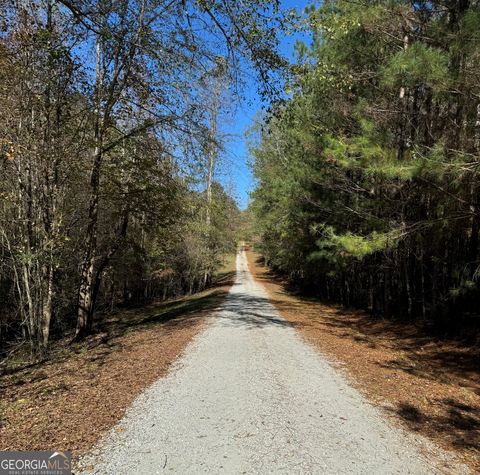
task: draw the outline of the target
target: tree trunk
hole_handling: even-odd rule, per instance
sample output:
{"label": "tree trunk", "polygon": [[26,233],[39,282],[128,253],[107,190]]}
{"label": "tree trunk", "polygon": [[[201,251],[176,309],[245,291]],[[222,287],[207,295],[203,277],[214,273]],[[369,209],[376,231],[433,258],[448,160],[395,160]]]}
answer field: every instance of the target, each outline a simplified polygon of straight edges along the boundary
{"label": "tree trunk", "polygon": [[129,215],[128,211],[125,211],[121,222],[118,229],[118,235],[114,243],[107,254],[104,255],[96,271],[90,303],[89,319],[90,323],[93,319],[93,316],[98,295],[102,281],[102,274],[109,264],[111,260],[119,249],[125,238],[127,232]]}
{"label": "tree trunk", "polygon": [[52,314],[53,301],[54,291],[54,266],[50,263],[47,267],[45,274],[44,279],[46,279],[46,287],[44,290],[44,298],[42,308],[42,312],[41,333],[42,339],[41,343],[43,352],[45,351],[48,345],[49,339],[51,318]]}
{"label": "tree trunk", "polygon": [[74,340],[78,340],[82,338],[91,331],[92,322],[91,321],[93,307],[94,275],[94,270],[97,247],[98,209],[99,203],[99,181],[102,158],[100,149],[98,147],[95,152],[95,157],[91,180],[91,197],[89,209],[88,222],[86,238],[86,251],[82,267],[80,284],[78,296],[77,315],[77,325]]}
{"label": "tree trunk", "polygon": [[97,35],[96,50],[96,86],[95,97],[96,103],[94,133],[95,146],[90,184],[90,199],[86,239],[86,249],[81,272],[77,308],[77,322],[74,341],[78,341],[91,331],[92,323],[92,319],[94,282],[94,270],[97,247],[97,237],[98,219],[100,176],[103,157],[102,148],[102,134],[100,128],[100,110],[102,81],[101,60],[101,42],[100,35]]}
{"label": "tree trunk", "polygon": [[[406,86],[402,85],[399,92],[400,106],[400,110],[398,139],[399,143],[398,148],[398,160],[402,160],[404,157],[406,145],[406,136],[407,126],[406,122],[407,118],[407,102],[408,100]],[[407,51],[409,46],[409,38],[408,34],[404,34],[403,47],[404,51]]]}

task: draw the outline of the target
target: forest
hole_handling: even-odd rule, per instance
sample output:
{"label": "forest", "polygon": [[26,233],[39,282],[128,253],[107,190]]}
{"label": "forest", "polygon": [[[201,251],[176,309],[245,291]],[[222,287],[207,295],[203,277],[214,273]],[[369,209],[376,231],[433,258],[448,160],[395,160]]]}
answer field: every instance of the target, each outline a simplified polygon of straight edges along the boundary
{"label": "forest", "polygon": [[480,474],[480,0],[0,0],[0,472],[18,475],[30,463],[29,474],[270,474]]}
{"label": "forest", "polygon": [[480,4],[474,0],[449,0],[424,2],[388,1],[353,2],[340,0],[309,8],[302,29],[313,37],[312,45],[299,42],[295,48],[299,59],[287,84],[287,98],[262,117],[250,132],[251,149],[255,159],[254,169],[258,184],[250,210],[255,215],[260,247],[267,263],[304,291],[343,305],[364,309],[379,317],[428,323],[442,334],[460,331],[469,336],[479,327],[480,271],[479,238],[480,223],[479,192],[480,138]]}
{"label": "forest", "polygon": [[242,68],[249,63],[260,77],[263,94],[272,92],[267,80],[283,63],[274,51],[280,15],[276,18],[277,2],[234,2],[143,0],[50,0],[0,1],[0,161],[0,345],[2,357],[23,348],[35,354],[44,354],[52,337],[70,335],[77,341],[93,331],[95,313],[197,291],[207,286],[226,253],[236,249],[236,226],[239,210],[229,191],[216,181],[216,168],[222,153],[222,137],[217,128],[227,97],[234,95],[242,81]]}
{"label": "forest", "polygon": [[[223,151],[222,114],[236,99],[241,102],[245,68],[256,75],[259,92],[266,105],[248,134],[257,185],[247,213],[254,222],[252,234],[267,263],[307,293],[384,317],[428,322],[444,332],[478,328],[480,211],[478,178],[480,145],[480,11],[478,2],[465,0],[429,2],[385,1],[354,2],[346,1],[315,2],[300,14],[281,9],[279,1],[224,2],[147,0],[31,0],[0,3],[0,91],[2,102],[0,146],[0,342],[3,356],[22,346],[39,355],[46,351],[51,336],[70,335],[77,342],[93,331],[96,313],[191,293],[207,287],[226,254],[235,249],[246,220],[230,192],[215,179]],[[313,39],[296,43],[296,59],[291,65],[279,55],[278,32]]]}

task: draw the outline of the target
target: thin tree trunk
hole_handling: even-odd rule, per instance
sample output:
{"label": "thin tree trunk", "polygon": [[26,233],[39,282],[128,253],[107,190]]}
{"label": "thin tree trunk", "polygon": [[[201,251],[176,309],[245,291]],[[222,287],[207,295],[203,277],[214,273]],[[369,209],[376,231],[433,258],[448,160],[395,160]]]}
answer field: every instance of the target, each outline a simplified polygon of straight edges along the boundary
{"label": "thin tree trunk", "polygon": [[52,314],[54,291],[54,278],[54,268],[52,264],[49,264],[46,273],[47,284],[44,290],[42,314],[41,332],[42,340],[41,342],[43,351],[45,351],[48,345],[49,339],[51,318]]}
{"label": "thin tree trunk", "polygon": [[92,323],[95,306],[100,288],[102,280],[102,275],[104,271],[109,264],[111,260],[119,249],[125,238],[127,233],[129,213],[126,210],[123,214],[123,218],[119,228],[118,236],[114,244],[111,248],[109,252],[103,257],[96,271],[95,276],[91,299],[89,319]]}
{"label": "thin tree trunk", "polygon": [[[399,93],[400,104],[401,112],[400,110],[399,127],[399,134],[398,159],[401,161],[404,157],[406,145],[406,134],[407,126],[406,122],[407,118],[407,96],[406,85],[401,85]],[[404,51],[407,51],[409,46],[409,38],[408,34],[404,34],[403,47]]]}
{"label": "thin tree trunk", "polygon": [[102,81],[101,60],[101,42],[100,35],[97,35],[96,50],[96,92],[95,90],[96,103],[94,133],[95,146],[93,164],[90,183],[90,199],[86,237],[86,249],[80,277],[80,283],[78,295],[77,314],[77,322],[74,341],[79,340],[91,331],[92,321],[91,323],[94,285],[94,269],[97,246],[97,239],[100,175],[103,157],[102,148],[102,135],[100,129],[100,108]]}
{"label": "thin tree trunk", "polygon": [[[217,72],[217,76],[215,82],[212,93],[212,101],[210,115],[210,142],[208,148],[208,162],[207,173],[206,196],[206,222],[208,237],[208,245],[210,249],[211,204],[212,206],[212,189],[213,179],[217,155],[217,126],[219,106],[219,101],[222,85],[221,81],[223,77],[221,73]],[[204,274],[203,283],[203,288],[207,287],[210,276],[210,270],[206,270]]]}

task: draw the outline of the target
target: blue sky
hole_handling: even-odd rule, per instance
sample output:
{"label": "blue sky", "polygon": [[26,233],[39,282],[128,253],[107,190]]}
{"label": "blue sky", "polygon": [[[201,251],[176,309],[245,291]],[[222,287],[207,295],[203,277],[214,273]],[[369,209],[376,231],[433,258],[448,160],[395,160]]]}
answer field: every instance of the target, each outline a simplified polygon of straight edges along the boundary
{"label": "blue sky", "polygon": [[[244,136],[246,131],[252,126],[255,117],[260,110],[262,105],[257,90],[257,84],[251,79],[246,82],[245,100],[237,106],[233,119],[222,126],[222,133],[229,135],[225,145],[226,151],[223,167],[221,164],[218,178],[229,191],[233,192],[241,209],[245,209],[249,200],[249,193],[254,187],[254,179],[248,164],[250,159],[247,144]],[[294,60],[294,46],[298,38],[308,42],[304,35],[297,35],[280,38],[280,52],[290,60]],[[296,8],[300,12],[312,1],[306,0],[300,1],[284,0],[280,3],[284,9]]]}

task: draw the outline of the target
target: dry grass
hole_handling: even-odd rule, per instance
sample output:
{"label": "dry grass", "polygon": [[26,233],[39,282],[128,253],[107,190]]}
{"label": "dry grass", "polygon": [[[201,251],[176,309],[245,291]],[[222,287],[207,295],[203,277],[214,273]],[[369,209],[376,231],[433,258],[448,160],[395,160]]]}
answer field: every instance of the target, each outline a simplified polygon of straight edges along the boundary
{"label": "dry grass", "polygon": [[0,450],[71,450],[76,458],[91,448],[123,415],[136,396],[158,378],[165,375],[172,362],[176,360],[194,336],[201,330],[207,316],[222,302],[232,283],[234,264],[231,259],[215,286],[203,292],[181,299],[115,314],[99,324],[100,333],[79,345],[71,346],[65,341],[55,343],[48,362],[16,368],[0,378],[1,403],[0,408]]}
{"label": "dry grass", "polygon": [[261,264],[256,253],[248,252],[249,264],[256,279],[265,285],[274,304],[285,318],[294,325],[308,341],[317,347],[345,371],[354,385],[369,398],[410,429],[426,436],[445,449],[453,451],[475,470],[480,470],[480,349],[476,347],[466,347],[459,343],[442,341],[433,338],[415,326],[372,318],[364,313],[347,310],[295,295],[286,291],[284,283]]}

